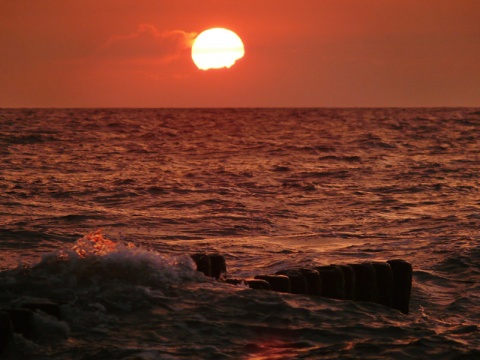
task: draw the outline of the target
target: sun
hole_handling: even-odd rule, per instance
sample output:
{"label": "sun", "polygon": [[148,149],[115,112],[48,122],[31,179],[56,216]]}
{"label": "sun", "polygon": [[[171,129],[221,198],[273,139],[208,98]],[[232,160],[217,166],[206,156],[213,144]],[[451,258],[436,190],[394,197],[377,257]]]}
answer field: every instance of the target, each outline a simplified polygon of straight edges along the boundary
{"label": "sun", "polygon": [[243,57],[245,53],[243,42],[237,34],[230,30],[222,28],[214,28],[203,31],[195,39],[192,48],[192,60],[199,69],[204,70],[225,68],[230,68],[235,62]]}

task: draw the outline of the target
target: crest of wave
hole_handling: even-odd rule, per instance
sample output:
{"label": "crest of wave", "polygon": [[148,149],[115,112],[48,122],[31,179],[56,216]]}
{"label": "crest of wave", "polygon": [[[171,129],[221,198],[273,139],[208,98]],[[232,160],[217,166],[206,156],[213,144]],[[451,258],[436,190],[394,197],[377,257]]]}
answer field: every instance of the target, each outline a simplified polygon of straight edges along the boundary
{"label": "crest of wave", "polygon": [[54,282],[56,277],[60,283],[72,285],[105,285],[112,282],[161,288],[169,284],[192,280],[195,276],[194,263],[189,255],[173,256],[165,256],[155,251],[151,251],[128,243],[115,242],[104,237],[100,230],[85,236],[77,241],[71,249],[63,250],[44,256],[40,262],[28,270],[32,276],[48,273],[49,278]]}

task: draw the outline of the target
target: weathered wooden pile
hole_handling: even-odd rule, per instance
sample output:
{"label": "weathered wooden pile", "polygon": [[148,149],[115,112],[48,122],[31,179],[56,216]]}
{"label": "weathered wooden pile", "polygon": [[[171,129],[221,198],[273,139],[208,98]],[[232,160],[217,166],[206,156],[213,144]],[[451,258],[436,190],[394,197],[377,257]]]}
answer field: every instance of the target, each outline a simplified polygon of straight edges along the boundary
{"label": "weathered wooden pile", "polygon": [[248,279],[240,279],[228,278],[225,258],[218,254],[198,254],[191,255],[197,266],[197,270],[204,274],[234,285],[245,284],[254,289],[270,290],[287,293],[298,294],[305,294],[343,300],[364,301],[373,302],[399,310],[403,313],[408,314],[412,282],[412,267],[410,263],[400,259],[391,260],[384,262],[369,262],[349,264],[318,266],[291,268],[278,271],[274,274],[260,274]]}
{"label": "weathered wooden pile", "polygon": [[[261,274],[246,279],[228,278],[225,258],[219,254],[208,254],[199,253],[190,255],[196,264],[197,270],[208,276],[233,285],[244,284],[253,289],[265,290],[296,294],[304,294],[344,300],[363,301],[375,302],[398,310],[408,315],[412,281],[412,267],[410,263],[399,259],[382,262],[369,262],[353,264],[302,267],[285,269],[272,274]],[[62,320],[60,305],[49,302],[25,302],[14,308],[0,309],[0,355],[11,344],[14,333],[20,334],[26,338],[35,340],[39,330],[35,328],[34,313],[40,311],[58,319]]]}

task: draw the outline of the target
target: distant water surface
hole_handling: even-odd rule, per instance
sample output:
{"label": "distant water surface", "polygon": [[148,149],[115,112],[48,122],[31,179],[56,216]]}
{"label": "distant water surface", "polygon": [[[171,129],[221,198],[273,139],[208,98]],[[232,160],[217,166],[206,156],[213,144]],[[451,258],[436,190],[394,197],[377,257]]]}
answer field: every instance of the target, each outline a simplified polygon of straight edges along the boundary
{"label": "distant water surface", "polygon": [[[49,330],[47,335],[32,342],[16,335],[17,350],[11,357],[21,359],[166,359],[209,358],[224,359],[359,358],[480,358],[480,141],[480,109],[462,108],[393,109],[0,109],[0,308],[25,299],[48,299],[62,304],[63,322],[40,315],[39,321]],[[226,256],[229,277],[250,277],[294,266],[323,265],[403,258],[414,265],[414,278],[409,315],[373,304],[262,291],[219,283],[196,272],[188,253],[218,252]],[[71,253],[80,238],[99,229],[119,246],[80,259]],[[128,241],[137,247],[123,247]]]}

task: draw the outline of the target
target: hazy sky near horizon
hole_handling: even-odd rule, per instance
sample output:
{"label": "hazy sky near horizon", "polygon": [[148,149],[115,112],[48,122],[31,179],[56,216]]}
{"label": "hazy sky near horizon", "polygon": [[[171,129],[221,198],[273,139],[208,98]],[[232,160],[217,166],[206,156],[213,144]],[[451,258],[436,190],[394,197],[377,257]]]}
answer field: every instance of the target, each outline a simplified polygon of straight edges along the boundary
{"label": "hazy sky near horizon", "polygon": [[[427,106],[480,106],[480,0],[155,0],[0,0],[0,107],[296,107]],[[229,69],[203,71],[196,68],[191,59],[191,44],[197,34],[211,27],[225,27],[237,33],[245,43],[245,56]]]}

